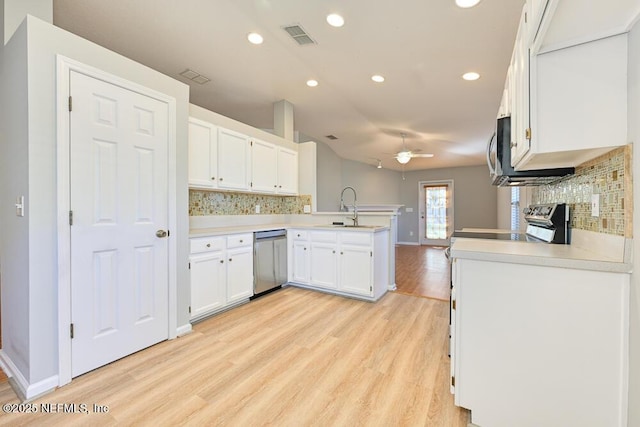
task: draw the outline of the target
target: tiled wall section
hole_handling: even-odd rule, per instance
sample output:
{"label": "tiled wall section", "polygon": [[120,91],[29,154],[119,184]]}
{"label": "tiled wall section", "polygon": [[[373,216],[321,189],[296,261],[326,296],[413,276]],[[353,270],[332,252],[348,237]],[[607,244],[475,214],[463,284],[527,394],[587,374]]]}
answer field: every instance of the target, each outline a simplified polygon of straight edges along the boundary
{"label": "tiled wall section", "polygon": [[[532,199],[533,203],[567,203],[571,209],[571,227],[573,228],[628,237],[632,237],[632,191],[631,164],[632,146],[628,145],[614,150],[577,167],[575,175],[568,179],[556,184],[533,188]],[[593,194],[600,194],[600,217],[591,216],[591,198]]]}
{"label": "tiled wall section", "polygon": [[195,190],[189,190],[189,216],[221,215],[255,215],[255,206],[260,205],[260,214],[303,214],[304,205],[311,205],[311,196],[307,195],[293,196],[278,196],[238,193],[222,192],[215,192]]}

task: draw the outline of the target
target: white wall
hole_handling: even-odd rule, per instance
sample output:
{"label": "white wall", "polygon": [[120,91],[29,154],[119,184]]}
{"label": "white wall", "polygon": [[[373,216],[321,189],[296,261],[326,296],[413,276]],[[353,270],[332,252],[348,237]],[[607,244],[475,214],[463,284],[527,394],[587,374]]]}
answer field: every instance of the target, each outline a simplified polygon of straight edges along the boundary
{"label": "white wall", "polygon": [[339,196],[343,187],[342,170],[342,160],[328,145],[321,142],[317,142],[316,152],[317,158],[317,202],[316,207],[318,212],[336,212],[339,208]]}
{"label": "white wall", "polygon": [[[629,410],[628,427],[640,426],[640,273],[637,268],[640,264],[640,184],[634,183],[633,229],[634,237],[633,263],[636,267],[632,276],[630,306],[630,349],[629,360],[630,364],[629,385]],[[629,35],[628,104],[628,141],[635,143],[640,139],[640,24],[636,24]],[[633,161],[633,176],[640,177],[640,154],[634,146]]]}
{"label": "white wall", "polygon": [[29,230],[28,217],[17,217],[13,204],[17,196],[24,196],[30,211],[28,177],[28,121],[27,88],[27,35],[26,26],[22,25],[17,31],[7,46],[0,46],[0,152],[0,263],[2,330],[3,350],[11,359],[19,370],[26,376],[29,371],[29,311],[25,309],[29,302],[29,276],[28,261],[29,253],[28,236]]}
{"label": "white wall", "polygon": [[[187,188],[188,86],[103,48],[33,17],[28,17],[26,22],[28,62],[28,90],[21,93],[23,97],[28,93],[28,137],[21,140],[9,140],[10,144],[28,144],[28,159],[23,157],[15,161],[28,162],[28,187],[27,211],[29,252],[28,257],[28,271],[15,278],[3,272],[3,286],[2,303],[29,317],[27,346],[13,337],[10,330],[5,336],[5,322],[10,325],[19,322],[3,311],[3,350],[15,354],[24,353],[28,355],[28,364],[18,367],[30,384],[53,377],[58,373],[57,321],[56,160],[56,53],[62,55],[176,98],[177,104],[177,150],[176,157],[177,171],[174,180],[177,190],[177,229],[172,235],[177,239],[178,325],[189,324],[188,308],[190,296],[188,264],[188,215],[188,192]],[[25,111],[18,114],[17,123],[6,117],[0,117],[2,128],[14,133],[25,116]],[[2,240],[3,253],[27,237],[22,233]],[[5,293],[5,287],[27,289],[28,301]],[[26,191],[12,181],[2,194],[11,196]],[[26,267],[27,259],[20,259],[21,268]]]}

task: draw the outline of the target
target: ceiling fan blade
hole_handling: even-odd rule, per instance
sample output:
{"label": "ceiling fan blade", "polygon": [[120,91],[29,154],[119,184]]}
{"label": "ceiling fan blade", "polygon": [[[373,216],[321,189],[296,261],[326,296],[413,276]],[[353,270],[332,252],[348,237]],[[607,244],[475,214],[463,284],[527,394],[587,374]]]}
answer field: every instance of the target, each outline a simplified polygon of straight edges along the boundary
{"label": "ceiling fan blade", "polygon": [[420,154],[412,153],[411,157],[429,158],[434,157],[434,154]]}

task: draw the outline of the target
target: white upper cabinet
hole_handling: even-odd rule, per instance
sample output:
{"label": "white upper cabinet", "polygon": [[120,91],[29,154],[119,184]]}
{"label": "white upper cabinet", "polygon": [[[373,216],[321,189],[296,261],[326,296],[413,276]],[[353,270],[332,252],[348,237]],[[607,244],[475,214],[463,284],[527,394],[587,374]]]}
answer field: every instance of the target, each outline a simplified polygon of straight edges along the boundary
{"label": "white upper cabinet", "polygon": [[511,69],[512,69],[511,94],[511,157],[512,165],[515,166],[529,149],[530,134],[529,119],[529,52],[527,14],[527,5],[523,9],[512,56]]}
{"label": "white upper cabinet", "polygon": [[249,190],[249,180],[250,150],[249,139],[247,136],[237,132],[222,128],[218,129],[218,187],[222,189]]}
{"label": "white upper cabinet", "polygon": [[189,168],[188,172],[190,188],[264,193],[269,194],[298,195],[298,155],[297,151],[247,136],[241,133],[220,127],[195,118],[189,118]]}
{"label": "white upper cabinet", "polygon": [[277,160],[277,167],[278,187],[277,191],[279,194],[294,195],[298,195],[298,153],[295,151],[287,149],[282,147],[278,147]]}
{"label": "white upper cabinet", "polygon": [[190,118],[188,126],[189,130],[188,149],[188,168],[189,186],[196,188],[217,188],[217,128],[211,124],[194,118]]}
{"label": "white upper cabinet", "polygon": [[539,55],[535,59],[535,79],[530,86],[536,103],[532,103],[531,126],[532,132],[531,149],[521,160],[522,168],[531,169],[577,166],[616,147],[627,144],[627,35],[623,34]]}
{"label": "white upper cabinet", "polygon": [[277,154],[278,148],[273,144],[255,139],[253,139],[251,144],[252,156],[251,168],[252,176],[251,189],[254,191],[270,193],[275,193],[277,190]]}
{"label": "white upper cabinet", "polygon": [[[626,144],[627,114],[627,34],[618,34],[628,26],[630,16],[636,16],[638,7],[629,8],[630,3],[625,0],[615,0],[609,10],[610,2],[599,6],[568,0],[530,0],[524,7],[519,26],[507,82],[511,121],[511,163],[516,170],[526,170],[577,166],[614,148]],[[564,27],[572,23],[580,37],[568,36],[574,30]],[[594,10],[603,14],[598,19],[594,15]],[[625,10],[630,14],[624,18],[620,10]],[[562,49],[549,50],[552,44]],[[502,105],[499,114],[503,114],[505,109]],[[550,44],[551,36],[556,37]]]}

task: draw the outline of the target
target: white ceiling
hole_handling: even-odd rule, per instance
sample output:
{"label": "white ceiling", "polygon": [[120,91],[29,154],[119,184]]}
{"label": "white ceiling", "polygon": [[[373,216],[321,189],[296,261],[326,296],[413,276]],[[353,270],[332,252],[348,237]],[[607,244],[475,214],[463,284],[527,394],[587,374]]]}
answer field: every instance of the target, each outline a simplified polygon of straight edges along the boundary
{"label": "white ceiling", "polygon": [[[273,129],[273,103],[285,99],[294,105],[296,130],[312,139],[326,143],[342,157],[375,165],[380,158],[384,167],[402,170],[392,155],[401,149],[401,133],[407,134],[407,147],[418,152],[435,154],[434,158],[414,158],[405,166],[407,170],[483,164],[486,141],[492,132],[524,0],[484,0],[472,9],[460,9],[451,0],[166,0],[54,0],[54,24],[191,85],[192,103],[261,129]],[[281,27],[294,23],[302,26],[318,44],[298,46]],[[209,83],[200,85],[179,76],[188,67],[211,79]],[[329,13],[340,13],[347,23],[341,28],[332,28],[324,20]],[[248,44],[246,35],[254,31],[263,35],[265,42],[259,46]],[[469,70],[482,74],[478,81],[466,82],[460,76]],[[385,76],[386,82],[377,85],[369,78],[375,73]],[[312,88],[305,86],[308,79],[318,79],[319,86]],[[330,133],[340,138],[334,142],[326,138]]]}

